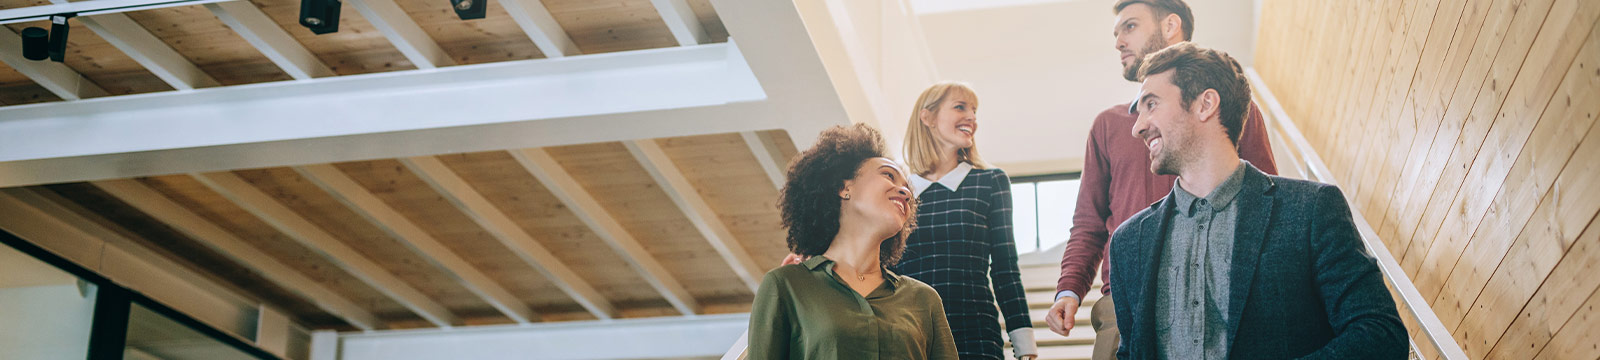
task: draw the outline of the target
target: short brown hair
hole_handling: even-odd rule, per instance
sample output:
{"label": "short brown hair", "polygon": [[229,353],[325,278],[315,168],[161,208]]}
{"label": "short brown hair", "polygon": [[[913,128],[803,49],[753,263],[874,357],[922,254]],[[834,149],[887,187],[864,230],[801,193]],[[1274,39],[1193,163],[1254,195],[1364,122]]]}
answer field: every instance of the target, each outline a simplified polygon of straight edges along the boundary
{"label": "short brown hair", "polygon": [[1182,0],[1119,0],[1114,5],[1113,10],[1113,14],[1119,13],[1125,8],[1134,4],[1144,4],[1152,8],[1155,19],[1159,21],[1170,14],[1177,14],[1182,22],[1182,28],[1185,41],[1191,41],[1194,30],[1193,19],[1193,15],[1189,6]]}
{"label": "short brown hair", "polygon": [[1251,96],[1251,90],[1241,65],[1226,52],[1199,47],[1189,42],[1182,42],[1146,56],[1137,78],[1142,81],[1149,75],[1175,70],[1172,82],[1181,89],[1182,106],[1187,110],[1195,98],[1209,88],[1218,92],[1220,122],[1224,127],[1230,140],[1236,145],[1242,132]]}
{"label": "short brown hair", "polygon": [[[847,180],[853,179],[861,165],[872,158],[889,157],[886,142],[879,131],[865,123],[848,126],[833,126],[823,131],[813,147],[803,152],[789,165],[785,187],[780,191],[779,206],[783,226],[787,228],[787,244],[791,252],[798,255],[815,256],[826,252],[839,231],[842,200],[838,194]],[[881,243],[879,259],[884,267],[894,265],[899,259],[905,247],[905,241],[915,225],[917,201],[908,202],[908,221],[897,234]]]}

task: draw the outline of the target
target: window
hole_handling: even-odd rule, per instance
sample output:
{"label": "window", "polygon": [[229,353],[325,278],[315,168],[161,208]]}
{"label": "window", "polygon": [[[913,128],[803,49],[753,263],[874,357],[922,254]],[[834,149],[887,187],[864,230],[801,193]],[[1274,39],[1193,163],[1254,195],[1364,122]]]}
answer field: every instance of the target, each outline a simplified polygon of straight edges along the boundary
{"label": "window", "polygon": [[1012,179],[1014,237],[1019,253],[1029,253],[1059,245],[1068,239],[1079,188],[1079,173],[1017,177]]}

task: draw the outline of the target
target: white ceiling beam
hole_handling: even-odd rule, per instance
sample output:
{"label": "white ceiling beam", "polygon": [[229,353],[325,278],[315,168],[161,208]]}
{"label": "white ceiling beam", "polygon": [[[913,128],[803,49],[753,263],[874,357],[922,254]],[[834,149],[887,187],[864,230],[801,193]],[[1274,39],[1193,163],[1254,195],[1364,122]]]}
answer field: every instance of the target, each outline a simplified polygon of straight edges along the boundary
{"label": "white ceiling beam", "polygon": [[464,287],[478,295],[487,303],[518,323],[526,324],[539,319],[538,315],[514,295],[420,227],[387,204],[336,167],[327,163],[294,168],[298,173],[333,196],[345,205],[396,239],[406,244],[423,257],[452,273]]}
{"label": "white ceiling beam", "polygon": [[618,313],[605,297],[590,285],[513,221],[439,160],[433,157],[413,157],[400,160],[408,169],[467,215],[497,240],[542,274],[571,298],[599,319],[615,319]]}
{"label": "white ceiling beam", "polygon": [[431,299],[355,249],[349,246],[237,175],[230,172],[191,174],[194,179],[289,237],[317,253],[321,254],[338,267],[439,327],[449,328],[461,322],[448,309]]}
{"label": "white ceiling beam", "polygon": [[535,44],[546,58],[557,58],[582,54],[579,49],[556,20],[552,17],[541,0],[504,0],[499,3],[505,8],[511,18],[522,28],[524,32]]}
{"label": "white ceiling beam", "polygon": [[701,44],[708,41],[708,37],[697,17],[688,4],[686,0],[650,0],[675,38],[681,46],[689,46]]}
{"label": "white ceiling beam", "polygon": [[22,40],[20,35],[8,28],[0,29],[0,49],[7,49],[0,52],[0,61],[21,73],[38,84],[64,100],[76,100],[107,95],[107,92],[72,69],[64,64],[47,60],[39,61],[28,60],[21,55]]}
{"label": "white ceiling beam", "polygon": [[[687,110],[756,101],[766,97],[752,75],[739,61],[737,49],[725,43],[548,60],[542,59],[448,67],[425,71],[411,71],[213,88],[201,91],[153,93],[134,97],[111,97],[90,102],[71,102],[0,108],[0,153],[0,162],[153,151],[357,135],[370,135],[432,129],[448,131],[466,126],[509,123],[550,124],[564,127],[574,118],[600,116],[630,123],[617,131],[693,132],[705,128],[778,128],[760,118],[719,109],[723,116],[676,120],[655,111]],[[353,147],[342,138],[315,152],[315,157],[348,152]],[[605,121],[590,118],[569,125],[589,125],[587,138],[596,136],[592,126]],[[502,136],[544,138],[542,131],[526,131]],[[235,160],[248,162],[264,155],[254,151]],[[0,170],[0,178],[30,174]],[[477,136],[463,143],[476,143],[489,136]],[[686,129],[682,120],[699,123]],[[208,151],[208,158],[227,153]],[[707,115],[705,110],[692,110],[700,116]],[[398,144],[408,148],[419,144]]]}
{"label": "white ceiling beam", "polygon": [[456,64],[451,57],[417,25],[411,17],[392,0],[350,0],[349,3],[353,5],[359,13],[384,35],[399,51],[419,69],[432,69]]}
{"label": "white ceiling beam", "polygon": [[781,153],[775,144],[754,131],[741,132],[742,138],[775,188],[780,190],[785,186],[786,176],[785,172],[787,163],[778,158]]}
{"label": "white ceiling beam", "polygon": [[637,161],[644,167],[707,241],[713,247],[741,281],[753,292],[757,289],[764,274],[763,267],[756,263],[734,235],[721,220],[699,192],[683,174],[681,170],[654,140],[646,139],[623,143]]}
{"label": "white ceiling beam", "polygon": [[[75,19],[81,23],[175,89],[182,91],[200,88],[220,86],[218,82],[187,59],[126,15],[119,13],[112,13],[103,15],[81,16]],[[68,4],[68,0],[50,0],[56,4]]]}
{"label": "white ceiling beam", "polygon": [[383,325],[374,315],[350,300],[332,291],[287,265],[280,262],[224,229],[208,221],[136,180],[121,179],[91,182],[93,185],[133,207],[248,268],[252,269],[268,280],[305,298],[320,308],[362,330],[375,330]]}
{"label": "white ceiling beam", "polygon": [[337,74],[302,45],[275,22],[249,1],[231,1],[225,2],[204,4],[212,13],[291,77],[297,80],[307,80],[316,78],[333,76]]}
{"label": "white ceiling beam", "polygon": [[614,251],[669,303],[683,315],[696,315],[700,306],[690,293],[606,210],[555,160],[545,150],[534,148],[509,151],[511,155],[528,171],[537,178],[566,206],[599,237],[612,247]]}
{"label": "white ceiling beam", "polygon": [[57,14],[77,14],[77,16],[91,16],[104,14],[157,9],[169,7],[197,5],[201,4],[234,0],[104,0],[69,2],[52,0],[52,5],[44,5],[26,6],[0,10],[0,24],[7,24],[32,21],[47,20],[49,16]]}
{"label": "white ceiling beam", "polygon": [[693,318],[665,317],[603,321],[559,322],[525,325],[489,325],[446,331],[432,329],[384,331],[340,334],[338,351],[341,360],[400,360],[451,359],[455,360],[504,359],[509,354],[538,354],[538,358],[561,359],[600,359],[713,358],[722,356],[750,325],[749,313],[698,316]]}

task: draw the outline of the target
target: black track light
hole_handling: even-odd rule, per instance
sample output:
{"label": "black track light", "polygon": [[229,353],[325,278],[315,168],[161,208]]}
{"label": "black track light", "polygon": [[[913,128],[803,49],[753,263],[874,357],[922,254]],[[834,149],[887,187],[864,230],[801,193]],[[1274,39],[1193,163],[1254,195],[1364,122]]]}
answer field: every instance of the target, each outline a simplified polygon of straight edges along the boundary
{"label": "black track light", "polygon": [[451,7],[461,20],[481,19],[486,17],[487,0],[450,0]]}
{"label": "black track light", "polygon": [[51,26],[50,30],[38,27],[28,27],[21,31],[22,54],[25,59],[36,61],[41,61],[47,59],[57,62],[63,62],[70,28],[68,20],[76,14],[60,14],[47,16]]}
{"label": "black track light", "polygon": [[301,0],[299,22],[315,34],[324,34],[338,31],[338,25],[342,3],[337,0]]}
{"label": "black track light", "polygon": [[21,32],[24,58],[35,61],[46,60],[49,56],[49,41],[48,39],[49,31],[43,28],[37,27],[27,27]]}
{"label": "black track light", "polygon": [[48,51],[50,60],[57,62],[63,62],[70,28],[68,20],[76,14],[64,14],[62,15],[51,15],[50,20],[51,26]]}

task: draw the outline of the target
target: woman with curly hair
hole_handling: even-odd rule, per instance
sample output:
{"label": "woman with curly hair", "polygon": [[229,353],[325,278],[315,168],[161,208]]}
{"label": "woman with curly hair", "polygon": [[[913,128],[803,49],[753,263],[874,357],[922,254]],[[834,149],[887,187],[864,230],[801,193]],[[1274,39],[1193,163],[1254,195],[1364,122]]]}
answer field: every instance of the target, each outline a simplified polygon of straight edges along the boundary
{"label": "woman with curly hair", "polygon": [[767,273],[755,295],[748,338],[748,359],[957,359],[956,350],[939,296],[929,285],[886,269],[898,260],[915,220],[916,203],[910,192],[905,171],[889,157],[880,132],[866,125],[858,124],[850,127],[836,126],[823,132],[814,147],[802,153],[790,166],[779,205],[790,251],[810,258],[801,263],[782,266]]}
{"label": "woman with curly hair", "polygon": [[931,86],[920,95],[910,115],[904,146],[907,166],[913,175],[910,182],[923,207],[916,220],[920,225],[908,238],[904,258],[893,270],[931,285],[941,295],[960,357],[964,359],[1000,360],[1004,357],[1002,329],[1009,333],[1017,359],[1031,359],[1038,354],[1021,278],[1013,235],[1010,181],[1004,171],[987,165],[979,156],[974,137],[978,129],[978,96],[969,86],[958,82],[941,82]]}

